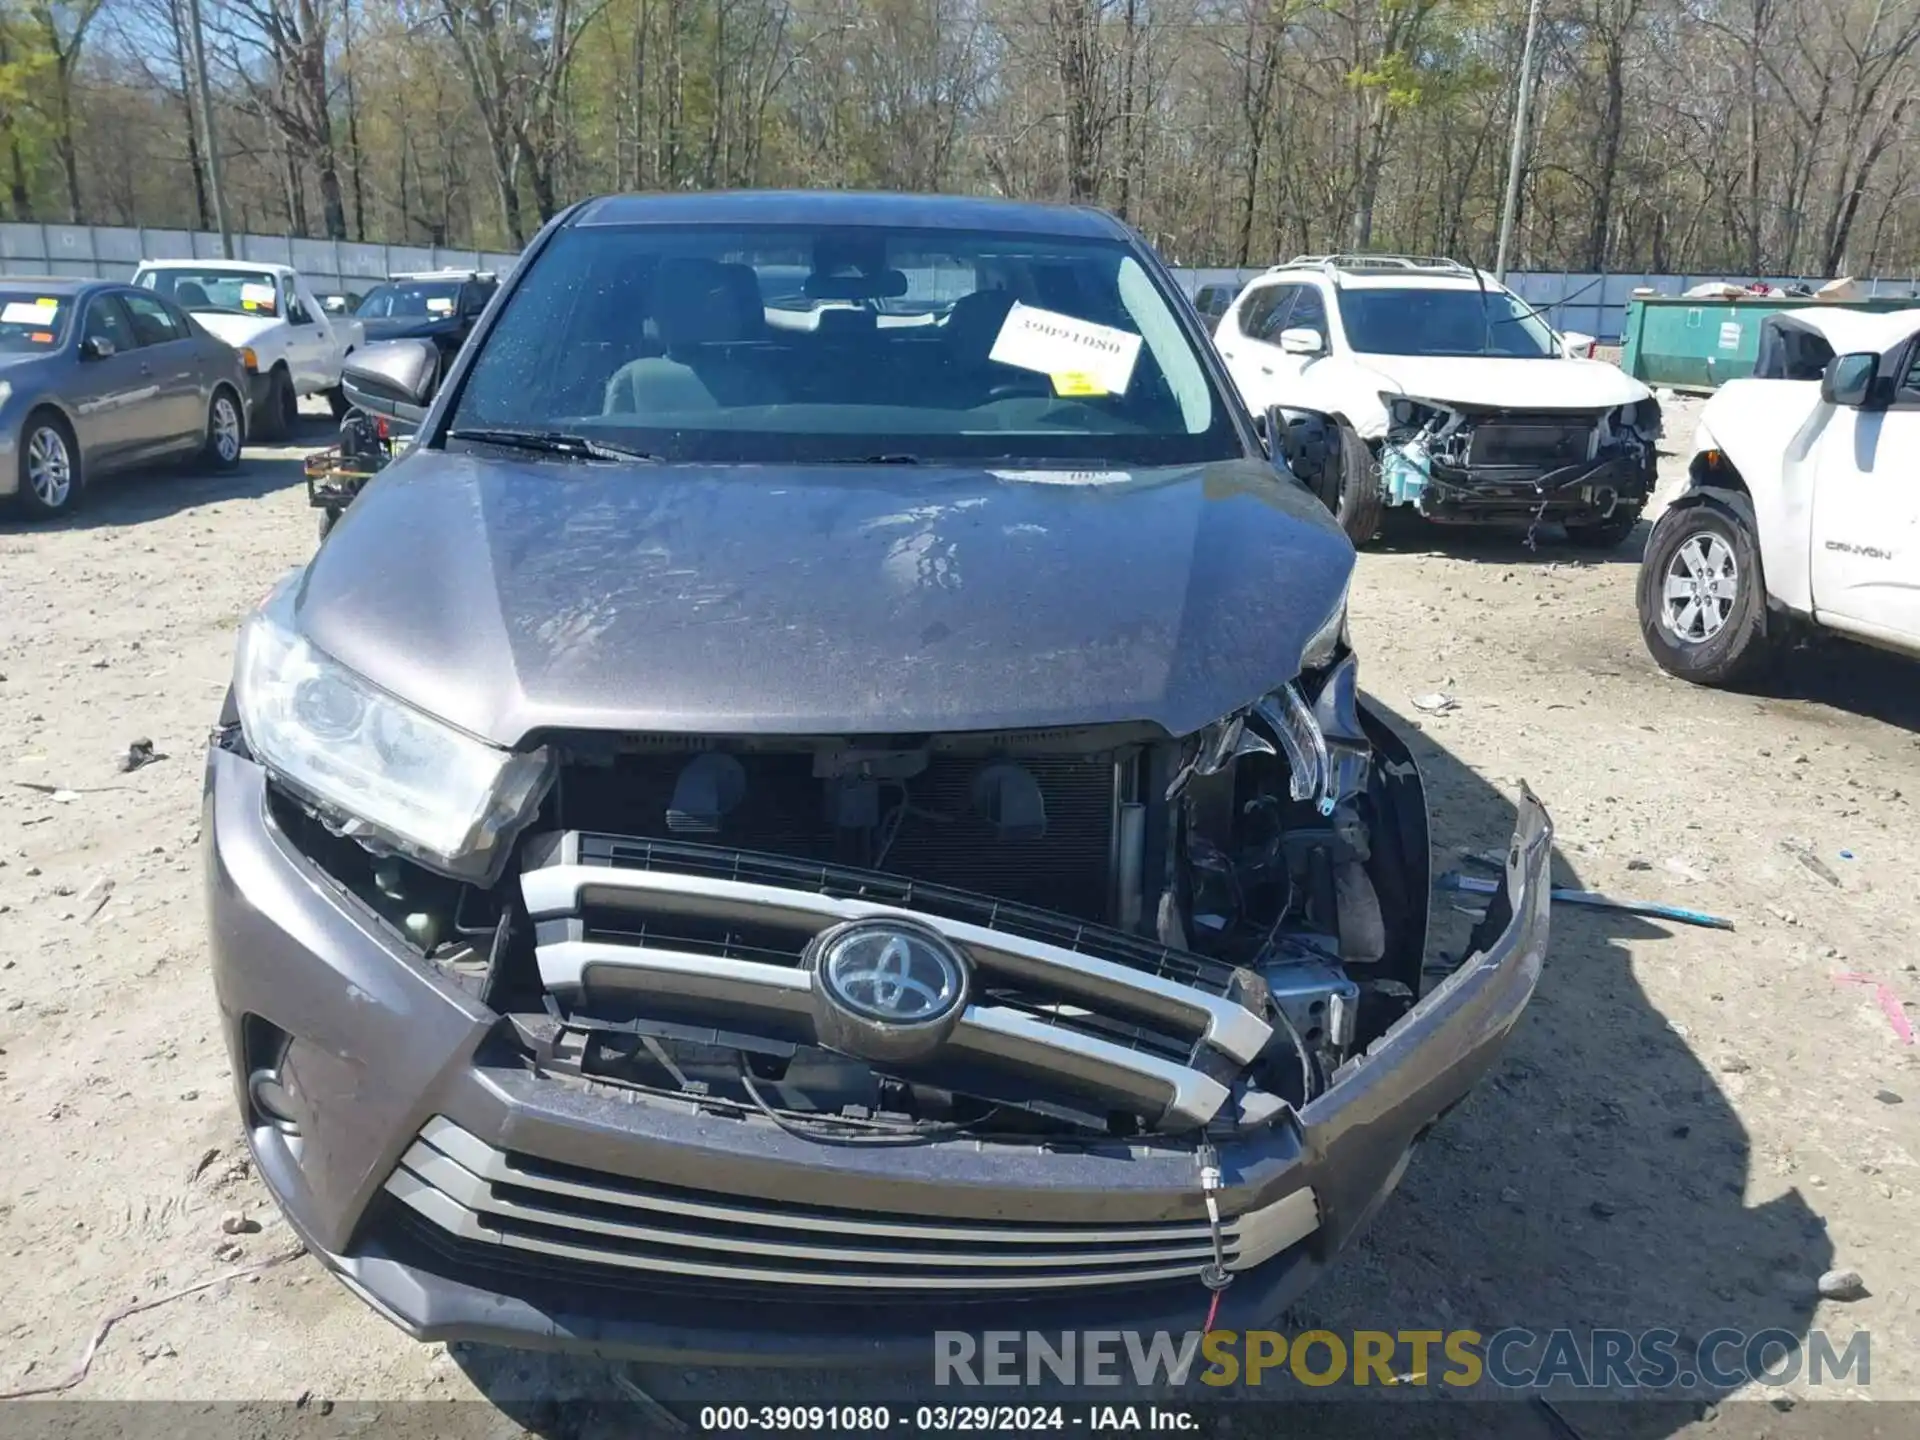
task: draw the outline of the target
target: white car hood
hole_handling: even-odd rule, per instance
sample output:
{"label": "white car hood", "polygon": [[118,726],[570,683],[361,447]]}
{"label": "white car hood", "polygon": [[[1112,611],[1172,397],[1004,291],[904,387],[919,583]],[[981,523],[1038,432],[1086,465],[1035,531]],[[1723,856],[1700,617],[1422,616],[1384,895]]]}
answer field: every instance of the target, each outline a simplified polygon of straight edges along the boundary
{"label": "white car hood", "polygon": [[220,311],[207,311],[193,310],[191,315],[198,324],[223,342],[236,348],[250,343],[265,332],[283,323],[278,317],[249,315]]}
{"label": "white car hood", "polygon": [[1600,411],[1646,399],[1651,395],[1647,387],[1610,363],[1581,359],[1538,359],[1356,355],[1355,361],[1381,379],[1380,389],[1416,398],[1470,406],[1519,409]]}

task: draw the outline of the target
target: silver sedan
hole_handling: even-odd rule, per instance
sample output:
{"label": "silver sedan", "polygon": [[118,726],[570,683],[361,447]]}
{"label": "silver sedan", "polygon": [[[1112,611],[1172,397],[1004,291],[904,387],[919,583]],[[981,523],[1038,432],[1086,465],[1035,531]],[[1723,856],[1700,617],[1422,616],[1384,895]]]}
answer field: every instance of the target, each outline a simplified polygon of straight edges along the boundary
{"label": "silver sedan", "polygon": [[12,497],[31,515],[52,516],[75,507],[89,482],[109,472],[151,463],[197,459],[213,469],[237,466],[247,430],[246,376],[237,352],[196,325],[183,310],[155,293],[104,280],[0,278],[0,502]]}

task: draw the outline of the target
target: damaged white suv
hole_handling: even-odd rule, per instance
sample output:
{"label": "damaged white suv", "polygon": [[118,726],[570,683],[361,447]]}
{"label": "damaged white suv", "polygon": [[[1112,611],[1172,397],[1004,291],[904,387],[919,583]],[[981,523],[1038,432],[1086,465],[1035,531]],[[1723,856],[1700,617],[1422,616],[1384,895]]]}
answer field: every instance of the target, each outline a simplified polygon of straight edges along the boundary
{"label": "damaged white suv", "polygon": [[1366,456],[1350,455],[1344,484],[1325,497],[1356,544],[1372,538],[1386,506],[1407,506],[1430,520],[1448,522],[1546,521],[1561,524],[1572,542],[1610,549],[1630,534],[1654,486],[1661,413],[1648,388],[1611,364],[1589,358],[1591,337],[1556,333],[1534,309],[1484,273],[1451,260],[1387,255],[1297,257],[1251,281],[1221,318],[1214,339],[1242,396],[1256,415],[1272,405],[1321,411],[1341,419],[1349,447],[1365,443]]}

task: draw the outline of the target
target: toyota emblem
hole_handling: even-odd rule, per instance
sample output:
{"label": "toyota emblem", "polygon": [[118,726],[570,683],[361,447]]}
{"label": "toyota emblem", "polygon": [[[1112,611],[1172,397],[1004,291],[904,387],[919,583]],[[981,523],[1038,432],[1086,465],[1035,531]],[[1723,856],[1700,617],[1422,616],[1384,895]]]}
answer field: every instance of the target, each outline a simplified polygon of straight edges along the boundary
{"label": "toyota emblem", "polygon": [[812,963],[820,1039],[831,1047],[871,1059],[906,1059],[927,1053],[943,1041],[966,1007],[970,985],[969,966],[960,951],[936,931],[904,921],[868,920],[841,925],[819,936],[814,943]]}

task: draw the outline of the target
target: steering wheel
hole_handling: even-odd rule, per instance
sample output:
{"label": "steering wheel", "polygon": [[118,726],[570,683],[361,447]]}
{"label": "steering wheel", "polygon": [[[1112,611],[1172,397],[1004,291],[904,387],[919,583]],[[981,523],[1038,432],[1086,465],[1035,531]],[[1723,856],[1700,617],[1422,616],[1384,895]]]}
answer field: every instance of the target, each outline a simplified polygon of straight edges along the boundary
{"label": "steering wheel", "polygon": [[991,387],[987,393],[987,403],[1016,398],[1035,398],[1056,399],[1051,382],[1048,378],[1036,375],[1029,379],[1003,381]]}

